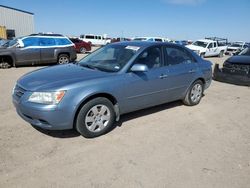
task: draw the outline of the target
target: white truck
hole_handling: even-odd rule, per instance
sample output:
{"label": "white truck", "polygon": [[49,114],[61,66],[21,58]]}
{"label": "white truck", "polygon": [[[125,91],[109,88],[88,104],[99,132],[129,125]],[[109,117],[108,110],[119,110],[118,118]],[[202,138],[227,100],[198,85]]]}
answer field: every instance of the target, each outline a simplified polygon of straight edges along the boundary
{"label": "white truck", "polygon": [[135,41],[147,41],[162,42],[167,42],[171,41],[167,38],[159,37],[136,37],[132,39]]}
{"label": "white truck", "polygon": [[80,35],[80,39],[84,41],[85,42],[90,43],[95,46],[103,46],[107,44],[111,43],[111,39],[109,39],[108,40],[107,35],[103,35],[102,37],[102,35],[86,34],[84,35]]}
{"label": "white truck", "polygon": [[191,45],[187,45],[186,47],[196,52],[199,56],[203,57],[207,57],[216,56],[223,57],[227,50],[227,41],[228,40],[224,39],[222,40],[226,40],[226,42],[224,42],[217,40],[211,40],[211,38],[207,38],[205,39],[198,40],[192,43]]}

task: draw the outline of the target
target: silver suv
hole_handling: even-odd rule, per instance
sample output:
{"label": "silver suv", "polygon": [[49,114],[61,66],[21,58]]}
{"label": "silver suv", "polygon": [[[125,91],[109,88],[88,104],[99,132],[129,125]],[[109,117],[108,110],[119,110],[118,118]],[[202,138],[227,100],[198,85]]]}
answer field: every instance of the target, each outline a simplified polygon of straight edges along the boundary
{"label": "silver suv", "polygon": [[31,35],[12,40],[3,45],[0,49],[0,68],[9,68],[13,66],[26,65],[44,64],[53,63],[63,64],[68,63],[76,59],[76,52],[73,43],[66,37],[62,35],[58,34],[33,34]]}

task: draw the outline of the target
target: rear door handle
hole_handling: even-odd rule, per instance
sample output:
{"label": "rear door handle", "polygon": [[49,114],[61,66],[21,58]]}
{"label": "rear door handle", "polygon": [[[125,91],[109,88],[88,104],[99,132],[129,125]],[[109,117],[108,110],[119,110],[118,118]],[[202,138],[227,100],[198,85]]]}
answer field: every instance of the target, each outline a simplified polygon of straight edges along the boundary
{"label": "rear door handle", "polygon": [[163,74],[159,76],[160,79],[164,79],[168,77],[168,75],[164,74]]}
{"label": "rear door handle", "polygon": [[187,72],[191,73],[195,73],[196,71],[192,69]]}

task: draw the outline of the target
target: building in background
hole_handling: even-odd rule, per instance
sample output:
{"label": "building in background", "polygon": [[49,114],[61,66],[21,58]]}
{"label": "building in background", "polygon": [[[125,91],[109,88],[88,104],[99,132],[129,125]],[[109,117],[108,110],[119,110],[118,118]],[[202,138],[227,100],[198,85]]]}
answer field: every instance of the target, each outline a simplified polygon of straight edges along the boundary
{"label": "building in background", "polygon": [[[34,33],[35,29],[34,28],[34,13],[29,12],[13,8],[2,5],[0,5],[0,27],[2,28],[1,30],[0,37],[4,38],[7,37],[9,39],[11,39],[17,37],[28,35]],[[4,36],[4,30],[6,30],[6,34],[5,37]]]}

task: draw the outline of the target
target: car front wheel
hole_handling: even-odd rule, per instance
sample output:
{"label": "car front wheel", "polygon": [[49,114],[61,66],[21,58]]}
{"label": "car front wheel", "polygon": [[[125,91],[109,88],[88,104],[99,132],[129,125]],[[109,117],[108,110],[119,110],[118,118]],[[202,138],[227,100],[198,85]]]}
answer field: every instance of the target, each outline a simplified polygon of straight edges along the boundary
{"label": "car front wheel", "polygon": [[183,101],[183,103],[189,106],[193,106],[199,104],[200,101],[203,95],[204,85],[202,81],[200,80],[198,80],[194,82],[189,89]]}
{"label": "car front wheel", "polygon": [[80,110],[77,116],[76,123],[76,128],[79,133],[83,136],[87,138],[91,138],[99,136],[104,134],[108,132],[112,127],[114,123],[115,119],[115,114],[113,104],[107,99],[102,97],[98,97],[86,103]]}

